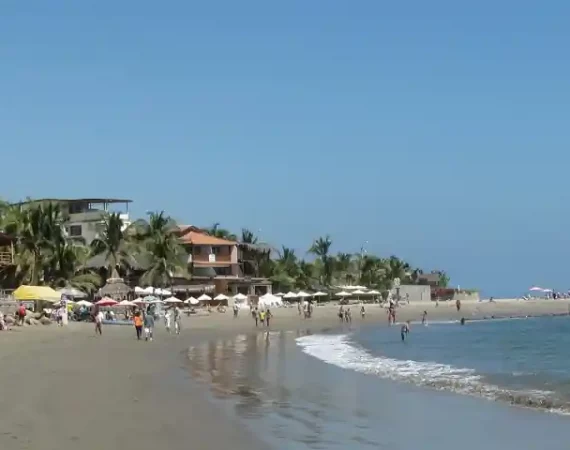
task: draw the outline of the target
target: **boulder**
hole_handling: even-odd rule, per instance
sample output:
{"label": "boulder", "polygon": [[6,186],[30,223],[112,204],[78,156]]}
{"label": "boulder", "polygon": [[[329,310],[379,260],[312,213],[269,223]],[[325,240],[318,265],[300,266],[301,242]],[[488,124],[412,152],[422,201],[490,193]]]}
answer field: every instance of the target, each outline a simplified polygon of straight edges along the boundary
{"label": "boulder", "polygon": [[43,317],[38,321],[43,325],[49,325],[53,322],[47,317]]}

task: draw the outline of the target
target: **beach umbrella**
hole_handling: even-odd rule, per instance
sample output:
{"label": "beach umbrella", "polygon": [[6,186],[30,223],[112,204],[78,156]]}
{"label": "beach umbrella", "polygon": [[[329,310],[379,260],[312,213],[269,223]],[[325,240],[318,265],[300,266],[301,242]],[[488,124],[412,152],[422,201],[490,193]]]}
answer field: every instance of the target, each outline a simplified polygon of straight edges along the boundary
{"label": "beach umbrella", "polygon": [[312,295],[315,297],[320,297],[327,296],[328,294],[324,292],[319,291],[315,293]]}
{"label": "beach umbrella", "polygon": [[290,291],[283,295],[283,298],[287,299],[296,298],[297,296],[298,295],[291,291]]}
{"label": "beach umbrella", "polygon": [[79,306],[91,307],[94,304],[86,300],[81,300],[77,302],[76,305]]}
{"label": "beach umbrella", "polygon": [[285,293],[279,292],[273,295],[281,297],[285,296]]}
{"label": "beach umbrella", "polygon": [[196,305],[199,303],[199,300],[193,297],[191,297],[184,301],[185,304]]}
{"label": "beach umbrella", "polygon": [[191,297],[183,301],[188,305],[198,305],[196,304],[200,303],[197,298]]}
{"label": "beach umbrella", "polygon": [[233,296],[233,298],[234,300],[243,301],[247,300],[248,298],[247,296],[241,293],[239,293]]}
{"label": "beach umbrella", "polygon": [[296,295],[297,297],[304,298],[311,297],[311,294],[309,294],[303,291],[299,291]]}
{"label": "beach umbrella", "polygon": [[202,294],[198,299],[200,301],[208,301],[212,300],[212,298],[206,294]]}
{"label": "beach umbrella", "polygon": [[214,299],[214,300],[219,301],[224,301],[229,299],[229,297],[223,294],[218,294]]}
{"label": "beach umbrella", "polygon": [[145,303],[144,299],[139,297],[140,298],[138,298],[134,300],[133,299],[133,303],[137,305],[141,305]]}
{"label": "beach umbrella", "polygon": [[183,303],[183,301],[177,298],[172,296],[164,300],[165,303]]}
{"label": "beach umbrella", "polygon": [[70,297],[79,299],[86,298],[87,294],[80,290],[72,287],[66,287],[57,290],[58,293],[67,297]]}
{"label": "beach umbrella", "polygon": [[342,291],[337,293],[334,295],[341,297],[351,296],[353,294],[351,293],[346,291]]}
{"label": "beach umbrella", "polygon": [[544,290],[543,288],[536,286],[532,286],[534,287],[529,288],[529,291],[538,291],[543,292]]}
{"label": "beach umbrella", "polygon": [[95,303],[95,305],[104,307],[109,306],[114,306],[118,304],[118,302],[109,297],[105,297]]}
{"label": "beach umbrella", "polygon": [[115,306],[126,307],[133,307],[137,305],[133,302],[126,300],[124,300],[115,305]]}

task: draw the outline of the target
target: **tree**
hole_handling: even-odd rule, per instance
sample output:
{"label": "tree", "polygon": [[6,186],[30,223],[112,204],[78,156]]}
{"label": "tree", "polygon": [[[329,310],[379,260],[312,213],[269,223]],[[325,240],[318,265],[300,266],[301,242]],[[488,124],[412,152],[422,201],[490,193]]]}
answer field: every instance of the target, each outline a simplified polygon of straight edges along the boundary
{"label": "tree", "polygon": [[351,271],[353,259],[352,254],[339,252],[336,257],[335,263],[335,269],[338,275],[343,278],[344,282],[348,284],[352,284],[354,277]]}
{"label": "tree", "polygon": [[134,236],[124,229],[124,224],[118,213],[110,213],[103,219],[103,226],[97,238],[92,241],[91,246],[93,255],[104,255],[106,269],[108,275],[112,274],[114,269],[122,268],[124,269],[128,267],[130,259],[129,250],[134,250]]}
{"label": "tree", "polygon": [[157,213],[151,213],[148,224],[142,232],[141,236],[142,246],[141,253],[146,255],[145,260],[149,261],[149,266],[145,271],[141,279],[144,284],[166,287],[171,285],[174,274],[186,274],[187,270],[187,256],[178,238],[177,232],[178,228],[173,220],[169,217],[165,216],[164,211]]}
{"label": "tree", "polygon": [[216,223],[206,230],[206,232],[212,236],[217,237],[223,239],[234,241],[237,241],[237,236],[226,229],[220,227],[220,223]]}
{"label": "tree", "polygon": [[325,238],[321,237],[314,241],[309,251],[320,259],[322,264],[322,275],[321,280],[322,284],[329,286],[331,285],[332,279],[334,272],[334,262],[329,253],[332,242],[328,234]]}

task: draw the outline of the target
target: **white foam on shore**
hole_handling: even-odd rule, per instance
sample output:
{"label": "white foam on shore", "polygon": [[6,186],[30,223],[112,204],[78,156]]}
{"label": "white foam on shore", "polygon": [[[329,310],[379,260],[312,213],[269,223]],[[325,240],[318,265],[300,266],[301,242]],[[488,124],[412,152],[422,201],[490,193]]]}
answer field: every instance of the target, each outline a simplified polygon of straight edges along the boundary
{"label": "white foam on shore", "polygon": [[524,391],[516,391],[502,388],[498,386],[486,383],[482,379],[473,369],[455,367],[450,365],[433,362],[424,362],[409,360],[398,360],[392,358],[372,355],[363,349],[353,345],[348,335],[311,335],[296,339],[297,344],[303,352],[324,362],[341,368],[353,370],[362,373],[375,375],[387,379],[412,383],[416,385],[457,392],[469,395],[482,397],[493,400],[501,400],[522,406],[539,408],[559,413],[567,413],[570,405],[561,404],[551,397],[552,392],[532,390]]}
{"label": "white foam on shore", "polygon": [[305,353],[310,355],[330,364],[364,373],[375,374],[384,378],[399,380],[407,379],[411,381],[448,382],[474,383],[479,381],[480,377],[472,369],[458,368],[449,365],[432,362],[421,362],[410,360],[399,360],[386,357],[373,356],[364,350],[352,345],[347,335],[312,335],[299,338],[295,340]]}

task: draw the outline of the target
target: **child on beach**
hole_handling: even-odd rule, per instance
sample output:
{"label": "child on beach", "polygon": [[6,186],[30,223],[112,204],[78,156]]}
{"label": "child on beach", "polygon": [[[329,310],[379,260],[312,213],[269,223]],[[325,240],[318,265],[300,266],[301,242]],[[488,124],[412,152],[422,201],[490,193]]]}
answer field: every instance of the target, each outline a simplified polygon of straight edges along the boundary
{"label": "child on beach", "polygon": [[143,324],[143,320],[142,315],[140,311],[137,311],[134,316],[133,320],[136,332],[137,341],[138,340],[140,340],[142,335]]}

